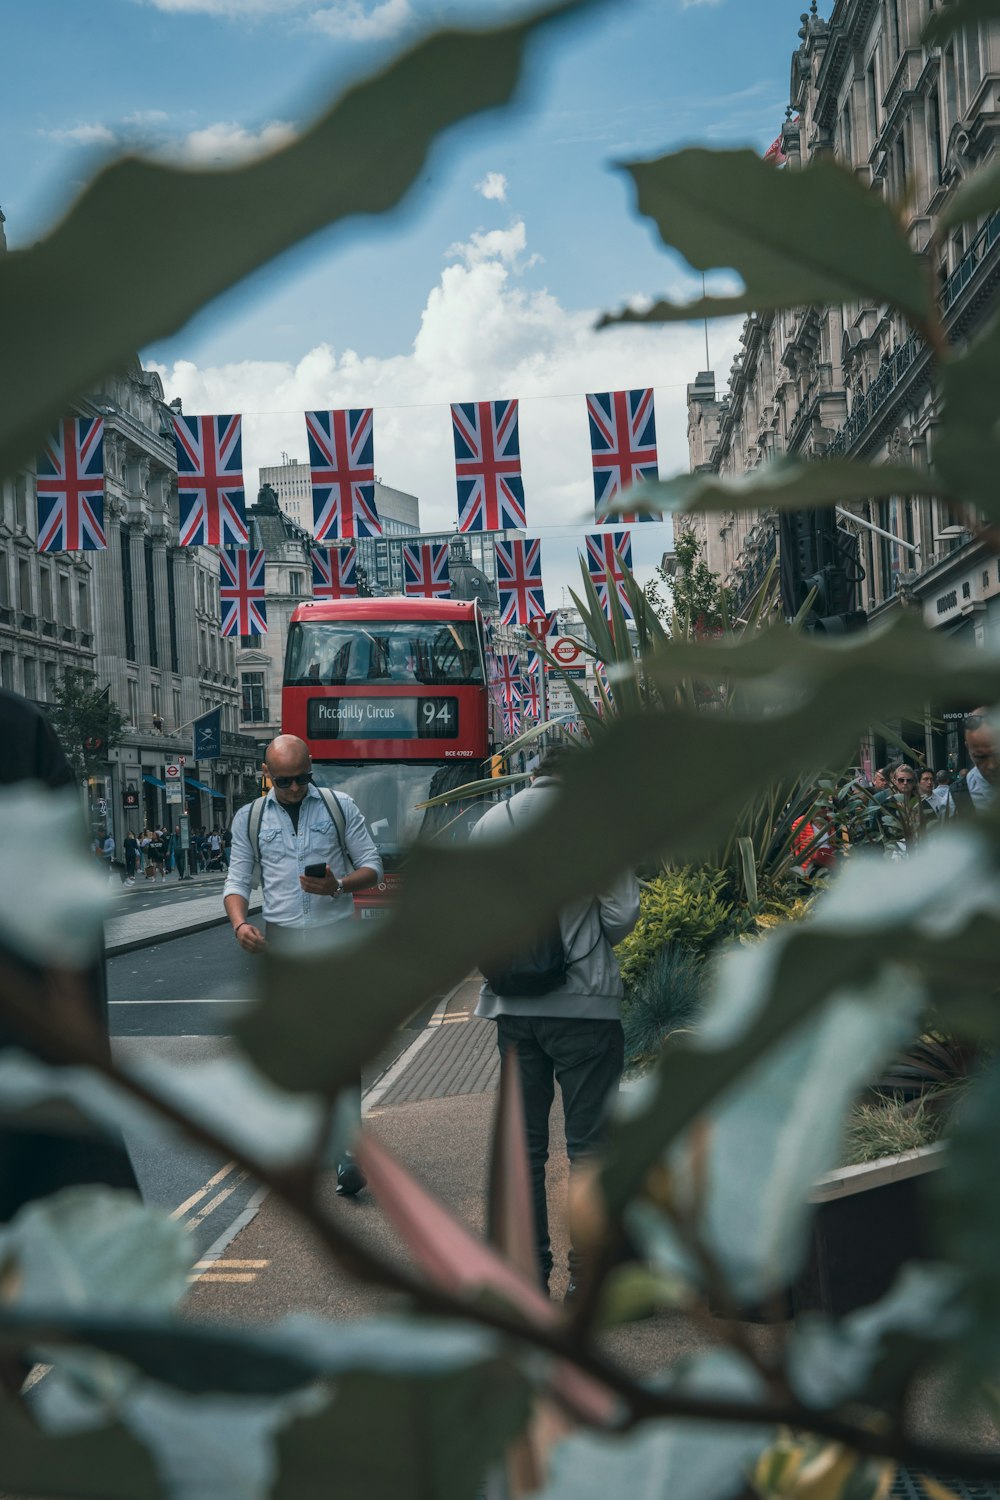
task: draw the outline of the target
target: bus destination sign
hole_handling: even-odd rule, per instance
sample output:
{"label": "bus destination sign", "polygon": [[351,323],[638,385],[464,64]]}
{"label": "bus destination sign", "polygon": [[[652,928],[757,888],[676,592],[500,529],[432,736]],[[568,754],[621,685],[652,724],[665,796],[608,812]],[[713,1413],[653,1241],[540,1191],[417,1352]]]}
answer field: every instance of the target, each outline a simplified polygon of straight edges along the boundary
{"label": "bus destination sign", "polygon": [[309,698],[308,702],[307,731],[310,739],[377,740],[451,739],[458,737],[458,698],[451,696],[418,697],[414,696],[355,696]]}

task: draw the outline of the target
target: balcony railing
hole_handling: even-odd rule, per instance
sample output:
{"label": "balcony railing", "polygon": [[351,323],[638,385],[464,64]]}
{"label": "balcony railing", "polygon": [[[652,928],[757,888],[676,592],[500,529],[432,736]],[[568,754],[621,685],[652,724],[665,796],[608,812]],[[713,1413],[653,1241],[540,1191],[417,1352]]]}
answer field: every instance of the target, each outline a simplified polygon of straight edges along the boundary
{"label": "balcony railing", "polygon": [[1000,237],[1000,210],[993,213],[978,232],[951,275],[946,279],[941,292],[942,310],[948,311],[964,288],[969,283],[988,252]]}
{"label": "balcony railing", "polygon": [[749,553],[744,552],[741,574],[737,584],[731,591],[731,616],[736,620],[742,615],[760,588],[777,551],[777,536],[776,527],[772,522],[760,543]]}

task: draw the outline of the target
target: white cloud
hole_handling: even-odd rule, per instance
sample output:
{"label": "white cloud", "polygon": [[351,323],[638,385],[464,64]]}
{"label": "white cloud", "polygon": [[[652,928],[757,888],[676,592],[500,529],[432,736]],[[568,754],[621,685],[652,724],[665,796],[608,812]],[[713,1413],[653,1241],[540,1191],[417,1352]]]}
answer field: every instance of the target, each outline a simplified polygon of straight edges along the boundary
{"label": "white cloud", "polygon": [[46,137],[63,144],[83,146],[109,146],[116,143],[117,138],[113,130],[104,123],[95,122],[93,123],[82,123],[71,128],[46,130],[41,132]]}
{"label": "white cloud", "polygon": [[271,121],[256,131],[249,130],[235,122],[217,122],[188,134],[164,147],[164,153],[189,165],[208,165],[221,162],[241,161],[277,150],[288,144],[295,134],[295,129],[288,121]]}
{"label": "white cloud", "polygon": [[395,36],[412,24],[415,18],[409,0],[383,0],[373,5],[367,5],[358,0],[337,0],[334,4],[313,11],[309,18],[310,26],[330,37],[355,41],[379,40]]}
{"label": "white cloud", "polygon": [[[255,492],[258,467],[278,462],[281,451],[306,458],[303,411],[316,408],[369,405],[375,408],[375,470],[387,483],[419,495],[423,527],[451,529],[455,518],[455,491],[449,402],[517,396],[520,400],[520,435],[529,530],[541,535],[549,603],[559,604],[562,587],[578,585],[575,555],[593,505],[588,426],[584,398],[586,392],[650,385],[655,387],[661,473],[670,474],[687,468],[685,387],[704,362],[701,325],[623,326],[595,332],[595,310],[568,310],[547,290],[532,290],[519,283],[514,263],[526,245],[521,223],[498,238],[473,235],[457,263],[446,266],[427,298],[410,349],[382,359],[319,342],[295,363],[261,359],[205,369],[185,360],[159,369],[169,399],[181,395],[187,412],[243,411],[247,490]],[[669,541],[669,527],[645,525],[633,528],[636,568],[645,577]],[[716,369],[727,370],[737,347],[739,321],[734,319],[713,332]],[[691,294],[694,287],[665,287],[671,295]]]}
{"label": "white cloud", "polygon": [[481,181],[476,184],[476,189],[485,199],[506,203],[507,179],[504,174],[496,171],[489,171]]}
{"label": "white cloud", "polygon": [[489,261],[498,261],[517,271],[523,271],[541,262],[541,256],[533,255],[526,260],[522,260],[526,250],[526,229],[523,221],[517,220],[507,229],[473,232],[468,241],[456,243],[448,247],[447,256],[462,259],[467,266],[473,266]]}
{"label": "white cloud", "polygon": [[159,11],[172,14],[201,14],[237,20],[250,20],[274,14],[286,13],[301,9],[304,0],[138,0],[138,3],[150,5]]}

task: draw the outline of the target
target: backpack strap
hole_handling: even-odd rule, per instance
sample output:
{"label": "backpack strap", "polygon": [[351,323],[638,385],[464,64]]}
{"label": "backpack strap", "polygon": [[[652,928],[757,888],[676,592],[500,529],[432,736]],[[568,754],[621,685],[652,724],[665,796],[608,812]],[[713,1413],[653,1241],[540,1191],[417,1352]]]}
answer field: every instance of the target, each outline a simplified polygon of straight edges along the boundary
{"label": "backpack strap", "polygon": [[337,834],[338,841],[346,863],[351,871],[356,868],[347,847],[346,836],[346,820],[344,812],[336,793],[332,789],[325,787],[317,787]]}
{"label": "backpack strap", "polygon": [[251,876],[251,890],[257,883],[258,874],[263,889],[263,871],[260,856],[260,833],[266,797],[260,795],[251,805],[248,820],[248,838],[254,858],[254,870]]}

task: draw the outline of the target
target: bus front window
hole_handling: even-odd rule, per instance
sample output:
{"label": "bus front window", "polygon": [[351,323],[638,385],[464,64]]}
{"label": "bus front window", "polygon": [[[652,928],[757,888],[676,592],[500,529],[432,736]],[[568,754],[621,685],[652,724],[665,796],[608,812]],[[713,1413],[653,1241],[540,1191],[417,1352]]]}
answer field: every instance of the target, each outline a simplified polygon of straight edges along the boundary
{"label": "bus front window", "polygon": [[320,622],[296,622],[289,631],[285,682],[287,686],[404,685],[466,685],[482,683],[483,677],[477,630],[473,622],[395,621]]}

